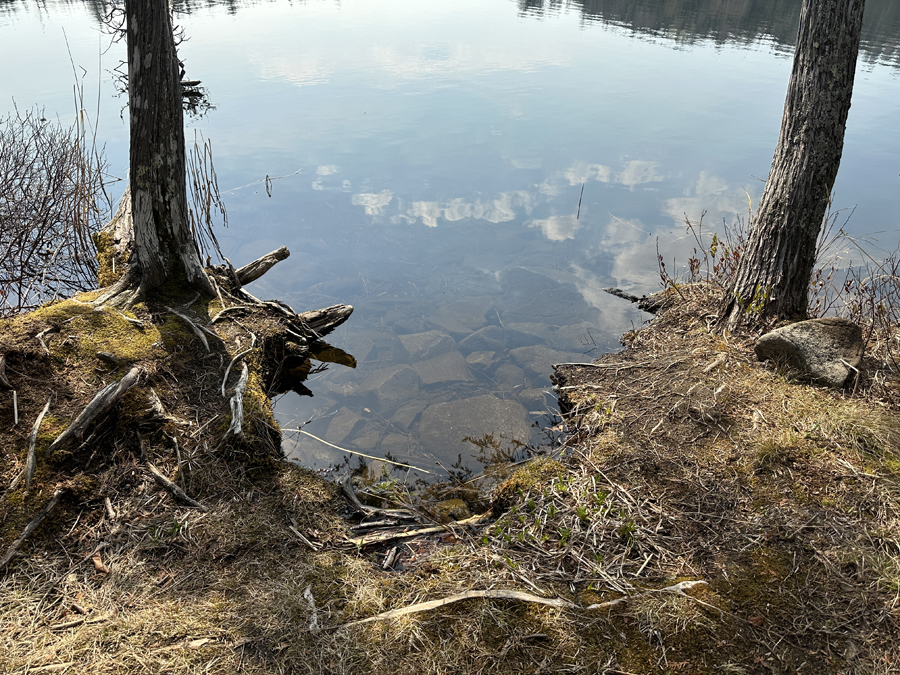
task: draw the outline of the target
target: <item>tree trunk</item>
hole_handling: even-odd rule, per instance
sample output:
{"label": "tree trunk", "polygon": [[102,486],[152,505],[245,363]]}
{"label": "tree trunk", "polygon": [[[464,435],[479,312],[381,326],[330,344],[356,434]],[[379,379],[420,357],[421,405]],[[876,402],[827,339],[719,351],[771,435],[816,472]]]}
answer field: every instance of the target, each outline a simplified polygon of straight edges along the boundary
{"label": "tree trunk", "polygon": [[170,14],[167,0],[126,0],[129,108],[130,112],[130,182],[134,237],[133,265],[140,276],[138,295],[143,296],[149,291],[171,282],[213,294],[212,287],[203,269],[188,218],[185,171],[185,147],[179,62],[177,58]]}
{"label": "tree trunk", "polygon": [[798,37],[778,143],[768,178],[736,276],[735,284],[726,298],[721,316],[728,328],[733,329],[743,323],[763,325],[777,319],[799,319],[807,317],[809,283],[815,260],[816,246],[841,158],[846,120],[850,106],[865,0],[803,0]]}

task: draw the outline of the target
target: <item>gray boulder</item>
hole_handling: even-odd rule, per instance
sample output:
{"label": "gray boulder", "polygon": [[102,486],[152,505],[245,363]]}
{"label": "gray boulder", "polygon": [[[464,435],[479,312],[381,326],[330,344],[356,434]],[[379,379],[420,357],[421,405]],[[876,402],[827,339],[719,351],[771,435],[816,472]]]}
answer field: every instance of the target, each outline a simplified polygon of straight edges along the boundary
{"label": "gray boulder", "polygon": [[379,370],[369,374],[356,389],[354,395],[362,400],[363,404],[374,408],[381,413],[394,409],[418,395],[419,385],[419,378],[414,368],[404,364]]}
{"label": "gray boulder", "polygon": [[462,355],[459,351],[453,350],[430,359],[414,363],[413,367],[424,385],[429,386],[457,382],[470,381],[474,379],[470,374],[466,366],[466,362]]}
{"label": "gray boulder", "polygon": [[500,352],[504,351],[506,346],[504,340],[503,329],[498,326],[487,326],[472,333],[459,342],[459,349],[465,354],[481,351],[490,352]]}
{"label": "gray boulder", "polygon": [[457,350],[457,343],[452,337],[440,331],[433,330],[420,333],[402,335],[398,336],[399,349],[403,358],[412,361],[427,360],[441,355],[448,352]]}
{"label": "gray boulder", "polygon": [[531,428],[527,418],[527,411],[516,401],[500,399],[489,394],[475,397],[430,405],[423,413],[419,425],[419,441],[425,451],[447,461],[454,462],[459,454],[470,455],[475,448],[463,438],[477,438],[490,434],[499,440],[505,438],[504,445],[512,441],[526,443],[531,440]]}
{"label": "gray boulder", "polygon": [[770,360],[793,368],[816,383],[838,388],[846,384],[860,364],[864,350],[861,327],[846,319],[829,317],[799,322],[774,330],[760,337],[754,348],[757,358],[761,360]]}

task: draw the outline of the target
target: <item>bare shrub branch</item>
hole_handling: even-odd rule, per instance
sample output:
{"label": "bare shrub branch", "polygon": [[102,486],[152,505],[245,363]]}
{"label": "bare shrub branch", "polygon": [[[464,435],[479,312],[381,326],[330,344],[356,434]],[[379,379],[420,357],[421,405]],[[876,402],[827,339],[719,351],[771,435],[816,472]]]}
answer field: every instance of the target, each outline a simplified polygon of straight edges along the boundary
{"label": "bare shrub branch", "polygon": [[42,110],[34,109],[24,113],[18,112],[0,120],[0,263],[0,316],[7,316],[33,308],[48,300],[93,287],[96,282],[95,250],[91,236],[109,215],[110,203],[104,189],[106,162],[101,152],[96,149],[81,119],[70,127],[45,119]]}

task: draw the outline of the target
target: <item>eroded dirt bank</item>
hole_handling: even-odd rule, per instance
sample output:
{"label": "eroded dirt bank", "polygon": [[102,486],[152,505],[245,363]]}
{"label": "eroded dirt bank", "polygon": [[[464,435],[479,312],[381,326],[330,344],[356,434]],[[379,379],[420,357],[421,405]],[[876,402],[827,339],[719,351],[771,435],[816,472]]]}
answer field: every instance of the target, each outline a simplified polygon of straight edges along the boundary
{"label": "eroded dirt bank", "polygon": [[[215,673],[324,672],[889,673],[900,660],[900,565],[898,389],[872,361],[853,391],[837,392],[807,385],[753,360],[748,340],[719,338],[708,330],[709,298],[697,291],[624,340],[628,348],[591,366],[565,366],[555,373],[567,434],[563,447],[526,465],[492,493],[492,513],[474,524],[402,540],[407,562],[403,573],[382,570],[384,548],[352,545],[352,508],[336,486],[281,459],[265,386],[278,368],[250,356],[243,434],[229,434],[234,373],[220,389],[231,358],[268,333],[264,316],[217,323],[207,353],[193,329],[161,306],[120,313],[69,300],[0,324],[0,341],[18,403],[18,425],[7,390],[0,408],[0,476],[6,488],[24,471],[31,428],[49,398],[51,405],[36,435],[37,464],[28,493],[21,480],[0,498],[3,552],[60,488],[60,502],[1,573],[2,672]],[[143,374],[105,422],[62,454],[47,449],[96,392],[137,365]],[[151,474],[150,463],[206,509],[186,507]],[[222,310],[215,302],[189,304],[184,310],[206,322]],[[409,613],[353,624],[404,607]],[[100,359],[97,352],[115,354],[116,362]],[[444,497],[468,497],[464,488]]]}

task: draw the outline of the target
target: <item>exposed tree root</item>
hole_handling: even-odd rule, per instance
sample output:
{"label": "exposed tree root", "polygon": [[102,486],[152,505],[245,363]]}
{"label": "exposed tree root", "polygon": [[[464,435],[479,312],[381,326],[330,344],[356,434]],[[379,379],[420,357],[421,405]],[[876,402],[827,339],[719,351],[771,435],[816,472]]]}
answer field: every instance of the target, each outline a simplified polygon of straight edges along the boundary
{"label": "exposed tree root", "polygon": [[142,371],[139,367],[134,367],[119,381],[108,385],[98,392],[92,400],[70,425],[50,446],[49,451],[50,453],[70,447],[74,443],[80,443],[83,439],[86,431],[109,412],[112,408],[122,397],[129,388],[136,384]]}

